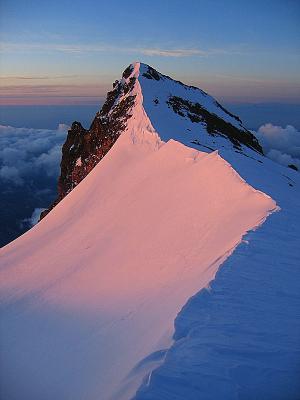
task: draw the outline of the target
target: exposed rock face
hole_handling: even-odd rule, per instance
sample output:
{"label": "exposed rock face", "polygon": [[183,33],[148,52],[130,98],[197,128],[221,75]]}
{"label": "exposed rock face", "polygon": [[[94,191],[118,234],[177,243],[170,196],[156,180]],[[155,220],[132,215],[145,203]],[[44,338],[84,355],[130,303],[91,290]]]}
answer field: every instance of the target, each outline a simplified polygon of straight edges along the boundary
{"label": "exposed rock face", "polygon": [[[79,184],[107,153],[111,148],[125,127],[126,121],[131,117],[130,110],[133,107],[135,96],[130,94],[118,103],[117,99],[127,94],[133,87],[135,82],[135,78],[131,78],[128,84],[117,80],[113,85],[113,90],[108,92],[106,100],[100,112],[97,113],[89,129],[87,130],[83,128],[80,122],[75,121],[72,125],[62,149],[61,172],[58,184],[58,197],[51,207],[41,213],[40,220],[47,215],[49,211],[55,207],[70,191]],[[123,72],[123,77],[126,78],[131,74],[131,65]]]}
{"label": "exposed rock face", "polygon": [[[211,113],[198,103],[194,103],[176,96],[170,96],[168,103],[169,106],[173,108],[174,112],[183,117],[187,117],[194,123],[205,123],[208,134],[226,136],[232,142],[235,147],[240,149],[241,143],[263,154],[263,150],[258,141],[252,133],[246,130],[240,130],[228,122],[225,121],[216,115]],[[227,110],[218,103],[217,104],[219,108],[238,121],[240,121],[240,119],[227,111]]]}
{"label": "exposed rock face", "polygon": [[[240,124],[242,128],[242,130],[221,118],[216,114],[209,111],[198,102],[192,102],[186,99],[176,96],[170,95],[167,101],[168,106],[172,108],[175,113],[184,118],[189,118],[191,122],[204,124],[208,134],[214,136],[218,135],[226,137],[231,141],[235,148],[241,149],[241,145],[244,145],[262,154],[264,153],[258,141],[253,134],[242,126],[242,122],[238,116],[236,116],[223,107],[220,103],[215,100],[215,106]],[[195,89],[200,92],[205,96],[209,95],[202,90],[193,86],[189,86],[184,84],[158,72],[148,65],[147,71],[142,74],[146,79],[158,81],[163,80],[169,80],[178,84],[186,88],[190,88]],[[159,100],[155,98],[154,103],[159,105]]]}

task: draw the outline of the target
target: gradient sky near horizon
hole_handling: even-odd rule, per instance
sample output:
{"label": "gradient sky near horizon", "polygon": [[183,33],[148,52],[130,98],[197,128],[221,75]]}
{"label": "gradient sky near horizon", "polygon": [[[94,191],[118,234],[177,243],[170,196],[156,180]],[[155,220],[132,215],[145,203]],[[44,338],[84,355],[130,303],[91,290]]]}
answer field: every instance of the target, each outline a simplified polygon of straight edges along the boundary
{"label": "gradient sky near horizon", "polygon": [[275,102],[280,103],[300,103],[300,1],[296,0],[184,0],[142,0],[138,1],[66,0],[53,1],[35,0],[1,0],[0,13],[1,56],[0,60],[1,80],[0,105],[51,104],[97,104],[111,87],[112,82],[120,77],[122,72],[129,63],[137,60],[150,64],[161,72],[183,81],[200,87],[222,101],[241,103]]}

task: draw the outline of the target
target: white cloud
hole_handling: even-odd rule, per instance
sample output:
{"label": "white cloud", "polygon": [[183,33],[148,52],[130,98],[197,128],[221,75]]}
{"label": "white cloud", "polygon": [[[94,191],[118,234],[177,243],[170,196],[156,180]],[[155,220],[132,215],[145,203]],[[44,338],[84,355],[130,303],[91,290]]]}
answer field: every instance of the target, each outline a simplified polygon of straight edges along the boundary
{"label": "white cloud", "polygon": [[5,165],[0,168],[0,179],[3,179],[7,181],[11,181],[15,183],[14,184],[18,186],[23,185],[24,182],[22,178],[20,177],[19,172],[17,168],[13,166],[7,166]]}
{"label": "white cloud", "polygon": [[2,209],[0,225],[2,229],[0,240],[0,246],[4,245],[19,235],[32,226],[38,221],[40,213],[44,208],[49,206],[57,196],[57,185],[60,167],[61,155],[61,148],[66,139],[68,126],[61,123],[56,130],[44,129],[19,128],[8,126],[0,125],[0,180],[1,202]]}
{"label": "white cloud", "polygon": [[20,186],[33,179],[39,179],[42,175],[57,178],[59,174],[59,167],[61,156],[61,147],[65,140],[67,131],[69,127],[64,124],[60,124],[56,130],[24,128],[17,128],[10,126],[0,125],[0,179],[5,180]]}
{"label": "white cloud", "polygon": [[294,127],[288,124],[285,128],[283,127],[274,125],[269,123],[263,125],[259,128],[257,132],[253,132],[256,136],[261,144],[266,155],[268,157],[274,161],[286,166],[293,164],[300,170],[300,132]]}
{"label": "white cloud", "polygon": [[267,153],[267,157],[278,163],[286,166],[291,165],[295,165],[300,171],[300,160],[292,157],[289,155],[285,153],[280,152],[279,150],[272,149]]}
{"label": "white cloud", "polygon": [[59,175],[60,170],[59,163],[60,165],[61,153],[61,145],[56,145],[48,150],[48,151],[43,153],[37,157],[34,161],[34,166],[38,168],[43,168],[47,176],[51,176],[54,177]]}

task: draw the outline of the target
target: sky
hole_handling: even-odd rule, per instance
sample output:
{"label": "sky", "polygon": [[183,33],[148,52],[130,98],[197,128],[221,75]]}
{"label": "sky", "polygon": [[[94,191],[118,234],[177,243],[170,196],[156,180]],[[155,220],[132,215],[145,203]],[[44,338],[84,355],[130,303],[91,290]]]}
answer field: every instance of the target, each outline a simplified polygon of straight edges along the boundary
{"label": "sky", "polygon": [[51,1],[37,0],[1,0],[0,15],[1,56],[0,60],[1,80],[0,105],[61,105],[100,104],[114,80],[120,78],[122,72],[131,61],[141,61],[151,65],[161,72],[183,81],[200,87],[221,101],[240,103],[256,103],[269,102],[291,104],[300,104],[300,1],[296,0],[225,0],[146,0],[132,1],[70,0]]}

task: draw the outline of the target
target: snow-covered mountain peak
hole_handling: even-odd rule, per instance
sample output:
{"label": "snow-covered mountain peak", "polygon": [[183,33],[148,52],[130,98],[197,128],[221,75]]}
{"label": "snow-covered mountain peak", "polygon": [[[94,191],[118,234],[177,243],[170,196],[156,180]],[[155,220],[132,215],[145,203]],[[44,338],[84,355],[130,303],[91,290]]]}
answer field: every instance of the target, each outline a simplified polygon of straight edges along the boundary
{"label": "snow-covered mountain peak", "polygon": [[[149,119],[162,140],[166,141],[172,138],[190,146],[208,150],[214,150],[224,147],[247,154],[249,148],[262,155],[262,149],[254,135],[245,128],[239,118],[227,110],[215,99],[199,88],[185,84],[159,72],[149,65],[135,61],[125,69],[120,80],[115,82],[113,91],[107,97],[112,100],[108,105],[111,110],[109,115],[113,114],[114,107],[121,105],[126,99],[134,97],[130,114],[136,114],[138,105],[142,105]],[[99,114],[107,113],[107,106],[103,107]]]}
{"label": "snow-covered mountain peak", "polygon": [[63,153],[61,165],[61,175],[59,181],[59,195],[55,205],[71,191],[98,163],[109,151],[121,134],[129,130],[133,141],[145,141],[157,148],[161,141],[166,142],[172,139],[199,150],[207,152],[224,149],[236,152],[247,156],[258,157],[262,154],[262,149],[257,140],[242,124],[241,120],[223,107],[212,97],[200,89],[193,86],[186,85],[159,72],[149,65],[135,61],[125,69],[120,80],[114,81],[112,90],[108,92],[106,100],[100,111],[96,115],[89,129],[84,129],[78,121],[73,124],[63,149]]}
{"label": "snow-covered mountain peak", "polygon": [[296,251],[299,237],[299,174],[274,163],[261,155],[258,143],[244,127],[239,119],[228,112],[206,93],[169,78],[147,65],[137,62],[129,66],[107,95],[106,101],[88,129],[74,121],[63,149],[58,204],[50,215],[25,234],[0,251],[0,274],[1,328],[3,376],[2,398],[113,400],[176,399],[180,400],[256,398],[281,399],[300,392],[296,386],[299,349],[299,287],[299,256]]}

